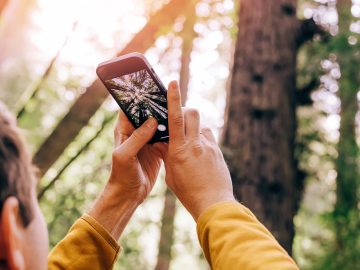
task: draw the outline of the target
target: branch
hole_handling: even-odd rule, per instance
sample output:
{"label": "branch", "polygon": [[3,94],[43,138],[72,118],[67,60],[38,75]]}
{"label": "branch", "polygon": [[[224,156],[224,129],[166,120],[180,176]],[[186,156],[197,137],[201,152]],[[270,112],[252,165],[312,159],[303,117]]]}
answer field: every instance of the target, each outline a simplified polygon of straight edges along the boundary
{"label": "branch", "polygon": [[[80,131],[88,122],[109,95],[102,83],[97,79],[89,86],[84,94],[79,97],[49,137],[45,141],[38,150],[34,157],[34,162],[40,169],[40,173],[43,175],[59,157],[64,150],[77,135]],[[188,6],[194,4],[195,0],[188,1],[178,0],[172,0],[150,18],[148,22],[141,31],[137,33],[124,49],[116,55],[120,55],[135,51],[144,52],[154,43],[160,30],[167,29],[173,24],[176,18],[186,10]]]}
{"label": "branch", "polygon": [[51,60],[49,64],[44,72],[40,78],[29,90],[25,91],[24,95],[21,97],[15,106],[17,111],[18,111],[17,115],[17,119],[21,118],[25,112],[26,110],[26,104],[35,97],[40,90],[42,85],[46,80],[50,74],[51,71],[55,63],[59,57],[62,51],[65,47],[69,40],[71,35],[75,30],[78,24],[78,21],[75,21],[70,31],[66,37],[63,43],[60,47],[55,55]]}
{"label": "branch", "polygon": [[313,101],[311,98],[311,94],[314,90],[318,88],[319,84],[319,82],[318,78],[313,78],[311,81],[302,88],[297,90],[296,93],[296,102],[298,106],[303,106],[310,105],[314,102]]}
{"label": "branch", "polygon": [[110,122],[114,119],[117,114],[114,114],[104,120],[101,127],[100,128],[97,132],[86,144],[82,146],[76,154],[70,159],[68,161],[60,170],[55,177],[52,178],[48,184],[39,191],[37,197],[39,201],[43,198],[44,194],[54,185],[56,181],[60,179],[61,176],[64,172],[82,153],[86,151],[94,140],[97,139],[102,132]]}
{"label": "branch", "polygon": [[319,35],[322,40],[328,40],[330,37],[329,33],[323,28],[319,25],[311,18],[312,19],[301,20],[300,23],[298,32],[296,38],[296,44],[298,48],[305,44],[306,42],[311,40],[317,35]]}

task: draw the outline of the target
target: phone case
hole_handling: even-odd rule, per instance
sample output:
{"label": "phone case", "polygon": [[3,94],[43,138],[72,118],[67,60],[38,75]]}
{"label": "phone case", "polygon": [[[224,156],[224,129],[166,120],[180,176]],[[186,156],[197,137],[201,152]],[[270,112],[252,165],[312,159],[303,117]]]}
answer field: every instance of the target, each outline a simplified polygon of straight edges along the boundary
{"label": "phone case", "polygon": [[115,58],[100,64],[97,69],[97,73],[100,79],[136,129],[140,126],[150,117],[155,117],[158,122],[158,127],[155,134],[149,143],[162,142],[167,142],[169,139],[168,126],[166,89],[157,75],[144,56],[139,53],[133,53]]}

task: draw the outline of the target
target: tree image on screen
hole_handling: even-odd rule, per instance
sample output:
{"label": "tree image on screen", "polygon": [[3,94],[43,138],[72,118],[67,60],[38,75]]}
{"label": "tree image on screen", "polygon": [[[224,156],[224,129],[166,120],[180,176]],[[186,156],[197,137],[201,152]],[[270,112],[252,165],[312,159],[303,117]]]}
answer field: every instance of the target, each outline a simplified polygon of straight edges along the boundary
{"label": "tree image on screen", "polygon": [[158,87],[146,69],[134,73],[111,79],[106,81],[108,87],[114,96],[114,97],[128,116],[132,120],[136,127],[138,127],[150,117],[155,117],[158,121],[167,119],[167,102],[165,94]]}

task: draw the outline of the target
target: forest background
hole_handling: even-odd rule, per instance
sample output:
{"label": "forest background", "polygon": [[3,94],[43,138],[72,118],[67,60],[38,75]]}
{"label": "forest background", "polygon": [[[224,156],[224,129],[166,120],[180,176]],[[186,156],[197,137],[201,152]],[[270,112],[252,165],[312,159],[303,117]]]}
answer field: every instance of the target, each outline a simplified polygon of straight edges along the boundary
{"label": "forest background", "polygon": [[[134,51],[143,52],[165,84],[174,79],[180,80],[184,105],[199,109],[203,123],[214,129],[232,174],[235,196],[253,211],[294,258],[302,269],[359,269],[360,261],[359,169],[360,35],[360,0],[186,0],[122,0],[90,1],[0,0],[0,98],[17,117],[42,175],[37,194],[49,228],[51,247],[62,239],[73,222],[89,207],[107,180],[113,143],[112,135],[118,108],[96,78],[95,70],[98,63],[118,55]],[[116,269],[208,269],[196,237],[195,223],[166,187],[163,170],[150,196],[135,214],[121,241],[123,251],[116,264]]]}

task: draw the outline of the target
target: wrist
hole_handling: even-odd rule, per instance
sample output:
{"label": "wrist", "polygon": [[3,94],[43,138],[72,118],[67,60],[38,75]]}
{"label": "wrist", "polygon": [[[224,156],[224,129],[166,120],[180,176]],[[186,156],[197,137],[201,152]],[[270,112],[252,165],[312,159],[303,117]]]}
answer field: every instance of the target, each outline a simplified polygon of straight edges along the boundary
{"label": "wrist", "polygon": [[107,230],[110,235],[116,240],[118,240],[129,221],[131,217],[139,205],[140,201],[138,194],[123,191],[118,187],[112,187],[111,185],[107,184],[103,191],[96,200],[93,206],[87,213],[92,217]]}
{"label": "wrist", "polygon": [[196,222],[201,214],[205,212],[208,208],[214,205],[219,203],[230,202],[236,202],[236,200],[233,195],[234,194],[217,194],[213,196],[209,195],[203,198],[198,200],[198,202],[193,204],[193,208],[191,214]]}
{"label": "wrist", "polygon": [[138,206],[143,202],[144,198],[143,193],[140,188],[132,189],[124,187],[115,182],[112,182],[110,179],[106,185],[102,193],[107,199],[108,200],[112,201],[117,204],[120,203],[125,203],[132,204]]}

